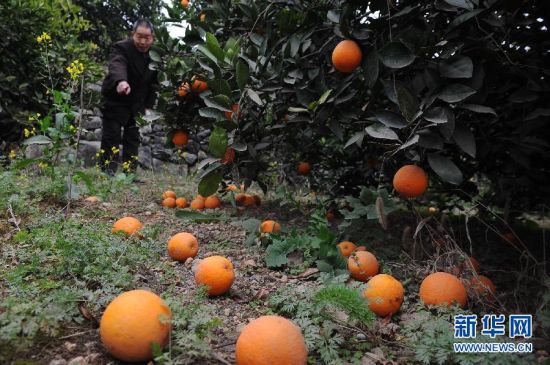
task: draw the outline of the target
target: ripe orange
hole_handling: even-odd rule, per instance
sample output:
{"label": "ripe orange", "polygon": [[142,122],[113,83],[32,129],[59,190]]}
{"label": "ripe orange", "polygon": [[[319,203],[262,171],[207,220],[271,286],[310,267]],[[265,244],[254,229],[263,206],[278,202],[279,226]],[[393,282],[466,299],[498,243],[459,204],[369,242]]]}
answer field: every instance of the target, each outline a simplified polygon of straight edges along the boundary
{"label": "ripe orange", "polygon": [[300,162],[297,169],[299,174],[304,175],[310,174],[309,173],[311,169],[311,165],[307,162]]}
{"label": "ripe orange", "polygon": [[360,48],[356,42],[352,40],[342,40],[334,49],[332,55],[332,61],[335,68],[339,71],[345,73],[350,73],[356,69],[361,62],[362,58],[362,53]]}
{"label": "ripe orange", "polygon": [[353,243],[349,241],[342,241],[337,245],[339,248],[340,253],[345,257],[349,257],[356,248],[357,246]]}
{"label": "ripe orange", "polygon": [[187,144],[189,139],[188,134],[180,130],[178,130],[173,134],[172,138],[172,142],[175,146],[180,147],[181,147]]}
{"label": "ripe orange", "polygon": [[233,269],[233,264],[227,258],[220,256],[212,256],[202,260],[197,266],[195,274],[195,280],[198,285],[206,285],[208,288],[208,294],[213,296],[223,294],[229,290],[234,280],[235,276]]}
{"label": "ripe orange", "polygon": [[172,198],[167,198],[163,200],[162,204],[164,207],[171,208],[175,208],[176,206],[176,199]]}
{"label": "ripe orange", "polygon": [[364,292],[363,295],[368,301],[370,310],[380,316],[385,317],[398,311],[399,311],[404,299],[404,289],[401,283],[391,275],[383,274],[378,274],[370,279]]}
{"label": "ripe orange", "polygon": [[177,199],[176,198],[176,193],[174,191],[168,190],[162,193],[162,199],[171,198]]}
{"label": "ripe orange", "polygon": [[191,201],[190,208],[192,209],[199,210],[203,210],[205,207],[205,199],[201,199],[197,197]]}
{"label": "ripe orange", "polygon": [[252,206],[256,204],[256,200],[252,195],[248,194],[244,194],[244,198],[243,203],[244,206]]}
{"label": "ripe orange", "polygon": [[202,22],[204,22],[206,17],[206,14],[205,13],[201,13],[199,16],[199,20]]}
{"label": "ripe orange", "polygon": [[415,165],[405,165],[398,170],[394,176],[393,181],[394,189],[402,196],[406,198],[414,198],[424,194],[428,185],[428,177],[423,169]]}
{"label": "ripe orange", "polygon": [[187,206],[187,202],[186,198],[182,197],[180,197],[175,200],[175,202],[177,207],[180,208],[186,208]]}
{"label": "ripe orange", "polygon": [[180,261],[185,261],[187,258],[196,256],[198,252],[198,242],[195,236],[189,233],[185,232],[180,232],[170,238],[168,242],[168,252],[169,256],[175,260]]}
{"label": "ripe orange", "polygon": [[460,280],[454,275],[444,272],[437,272],[429,275],[422,281],[419,291],[420,299],[427,305],[444,305],[449,306],[456,302],[463,308],[465,306],[467,299],[466,289]]}
{"label": "ripe orange", "polygon": [[181,5],[185,8],[187,8],[189,4],[189,0],[181,0]]}
{"label": "ripe orange", "polygon": [[239,104],[233,104],[231,109],[233,110],[231,112],[226,110],[225,115],[226,119],[230,120],[234,119],[233,118],[234,113],[237,113],[237,120],[240,119],[241,113]]}
{"label": "ripe orange", "polygon": [[364,246],[359,246],[354,250],[357,251],[366,251],[366,247]]}
{"label": "ripe orange", "polygon": [[236,185],[232,184],[231,184],[227,186],[226,189],[228,191],[237,191],[238,189],[238,187]]}
{"label": "ripe orange", "polygon": [[261,200],[260,196],[259,196],[255,194],[254,196],[253,194],[254,201],[255,199],[255,204],[259,206],[261,205]]}
{"label": "ripe orange", "polygon": [[487,277],[483,275],[478,275],[477,277],[473,277],[470,282],[471,287],[480,297],[490,299],[494,299],[494,295],[496,294],[496,287],[494,283]]}
{"label": "ripe orange", "polygon": [[237,205],[244,205],[246,199],[246,195],[248,194],[243,193],[239,193],[235,195],[235,200]]}
{"label": "ripe orange", "polygon": [[358,280],[365,282],[371,277],[378,274],[379,268],[379,264],[375,256],[371,252],[367,251],[356,251],[351,254],[348,259],[348,269],[352,277]]}
{"label": "ripe orange", "polygon": [[177,92],[180,97],[186,97],[189,91],[189,87],[187,83],[186,83],[184,84],[183,84],[179,87]]}
{"label": "ripe orange", "polygon": [[145,362],[152,359],[151,344],[155,343],[163,347],[167,345],[171,328],[170,322],[172,315],[170,309],[158,295],[145,290],[133,290],[122,293],[107,306],[100,321],[100,334],[101,340],[108,352],[118,359],[127,362]]}
{"label": "ripe orange", "polygon": [[219,198],[216,196],[208,196],[204,201],[204,207],[208,209],[213,209],[217,208],[221,206],[221,202]]}
{"label": "ripe orange", "polygon": [[200,93],[207,90],[208,88],[207,82],[199,79],[197,78],[193,78],[192,80],[191,89],[196,92],[199,93]]}
{"label": "ripe orange", "polygon": [[300,328],[288,319],[274,315],[268,315],[257,318],[244,327],[237,340],[235,353],[236,363],[239,365],[268,365],[272,364],[297,365],[305,365],[307,362],[307,348]]}
{"label": "ripe orange", "polygon": [[137,219],[133,217],[123,217],[115,222],[113,226],[112,231],[114,233],[121,231],[128,235],[132,235],[143,227],[142,223]]}
{"label": "ripe orange", "polygon": [[276,233],[280,232],[281,228],[280,224],[277,222],[273,220],[266,220],[261,223],[260,228],[260,232],[263,233]]}
{"label": "ripe orange", "polygon": [[235,151],[233,148],[229,147],[228,147],[225,152],[223,157],[219,161],[223,164],[229,164],[233,163],[235,156]]}

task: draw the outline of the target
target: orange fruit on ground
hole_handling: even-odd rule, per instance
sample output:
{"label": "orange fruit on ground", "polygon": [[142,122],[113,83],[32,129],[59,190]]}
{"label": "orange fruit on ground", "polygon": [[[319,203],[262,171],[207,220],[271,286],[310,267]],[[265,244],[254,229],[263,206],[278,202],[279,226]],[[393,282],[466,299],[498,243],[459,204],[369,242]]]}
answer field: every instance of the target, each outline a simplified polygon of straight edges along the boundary
{"label": "orange fruit on ground", "polygon": [[181,0],[181,5],[185,8],[187,8],[189,4],[189,0]]}
{"label": "orange fruit on ground", "polygon": [[180,232],[170,238],[168,242],[168,252],[169,256],[175,260],[180,261],[185,261],[187,258],[196,256],[198,252],[198,242],[195,236],[189,233],[185,232]]}
{"label": "orange fruit on ground", "polygon": [[168,190],[162,193],[162,199],[171,198],[177,199],[176,198],[176,193],[174,191]]}
{"label": "orange fruit on ground", "polygon": [[237,113],[237,119],[239,119],[241,115],[239,104],[233,104],[231,109],[233,110],[231,111],[226,111],[224,112],[226,119],[230,120],[234,119],[233,118],[234,113]]}
{"label": "orange fruit on ground", "polygon": [[254,201],[255,199],[255,204],[259,206],[261,205],[261,200],[260,196],[259,196],[255,194],[254,196],[253,194]]}
{"label": "orange fruit on ground", "polygon": [[332,55],[332,62],[335,68],[339,71],[345,73],[350,73],[356,69],[360,65],[362,58],[362,53],[360,48],[356,42],[352,40],[342,40],[334,49]]}
{"label": "orange fruit on ground", "polygon": [[194,198],[196,199],[203,200],[203,201],[207,198],[199,194]]}
{"label": "orange fruit on ground", "polygon": [[199,210],[203,210],[205,207],[205,199],[201,199],[197,197],[191,201],[190,208],[192,209]]}
{"label": "orange fruit on ground", "polygon": [[223,164],[229,164],[233,163],[235,156],[235,151],[233,148],[229,147],[228,147],[225,152],[223,157],[219,161]]}
{"label": "orange fruit on ground", "polygon": [[235,200],[237,205],[244,205],[245,199],[246,201],[246,195],[248,194],[243,193],[239,193],[235,195]]}
{"label": "orange fruit on ground", "polygon": [[256,200],[253,195],[248,194],[244,194],[244,198],[243,203],[244,206],[252,206],[256,204]]}
{"label": "orange fruit on ground", "polygon": [[428,185],[428,178],[425,172],[422,168],[415,165],[405,165],[398,170],[394,176],[393,181],[394,189],[402,196],[406,198],[414,198],[424,194]]}
{"label": "orange fruit on ground", "polygon": [[473,290],[481,297],[491,299],[495,297],[496,291],[496,287],[494,283],[487,277],[483,275],[479,275],[476,277],[474,276],[470,281],[470,285]]}
{"label": "orange fruit on ground", "polygon": [[239,365],[269,365],[273,364],[296,365],[307,365],[307,348],[300,328],[286,318],[274,315],[268,315],[257,318],[244,327],[237,340],[235,353],[236,363]]}
{"label": "orange fruit on ground", "polygon": [[[463,262],[463,264],[462,264],[466,270],[471,270],[473,267],[473,270],[477,273],[479,273],[481,268],[480,264],[479,264],[478,260],[473,257],[468,257],[467,261]],[[469,264],[468,262],[469,259]]]}
{"label": "orange fruit on ground", "polygon": [[163,200],[162,204],[164,207],[171,208],[175,208],[176,206],[176,199],[172,198],[167,198]]}
{"label": "orange fruit on ground", "polygon": [[404,299],[404,289],[401,283],[391,275],[383,274],[378,274],[370,279],[367,284],[367,286],[362,295],[368,300],[370,310],[376,314],[383,317],[396,313],[400,308]]}
{"label": "orange fruit on ground", "polygon": [[260,232],[263,233],[276,233],[280,232],[281,228],[280,224],[277,222],[273,220],[264,220],[260,225]]}
{"label": "orange fruit on ground", "polygon": [[101,340],[108,352],[116,358],[126,362],[145,362],[153,359],[151,344],[155,343],[163,347],[167,345],[171,328],[170,322],[172,315],[170,309],[158,295],[146,290],[133,290],[122,293],[107,305],[100,322],[100,334]]}
{"label": "orange fruit on ground", "polygon": [[216,196],[208,196],[204,201],[204,207],[208,209],[213,209],[217,208],[221,206],[221,202],[219,198]]}
{"label": "orange fruit on ground", "polygon": [[191,89],[194,91],[198,93],[200,93],[207,90],[208,89],[208,85],[206,81],[201,80],[197,78],[195,78],[192,80]]}
{"label": "orange fruit on ground", "polygon": [[371,252],[367,251],[354,251],[349,257],[347,266],[351,276],[357,280],[365,282],[371,277],[378,274],[379,268],[379,264],[375,256]]}
{"label": "orange fruit on ground", "polygon": [[175,200],[175,202],[177,207],[179,208],[183,208],[187,207],[187,202],[186,198],[182,197],[180,197]]}
{"label": "orange fruit on ground", "polygon": [[172,136],[172,142],[175,146],[180,147],[181,147],[187,144],[189,139],[188,134],[180,130],[177,130]]}
{"label": "orange fruit on ground", "polygon": [[297,169],[298,173],[302,175],[308,175],[311,170],[311,165],[307,162],[300,162]]}
{"label": "orange fruit on ground", "polygon": [[114,233],[121,231],[129,235],[131,235],[135,233],[143,227],[142,223],[137,219],[133,217],[123,217],[115,222],[113,226],[112,231]]}
{"label": "orange fruit on ground", "polygon": [[456,302],[463,308],[465,306],[467,299],[466,289],[460,280],[454,275],[444,272],[436,272],[427,276],[421,283],[419,291],[420,299],[427,305],[442,305],[449,306]]}
{"label": "orange fruit on ground", "polygon": [[349,241],[342,241],[337,245],[339,248],[340,253],[345,257],[349,257],[356,248],[357,246],[353,243]]}
{"label": "orange fruit on ground", "polygon": [[234,280],[235,276],[233,269],[233,264],[227,258],[220,256],[212,256],[202,260],[197,266],[195,274],[195,280],[198,285],[206,285],[208,288],[208,294],[213,296],[223,294],[229,290]]}

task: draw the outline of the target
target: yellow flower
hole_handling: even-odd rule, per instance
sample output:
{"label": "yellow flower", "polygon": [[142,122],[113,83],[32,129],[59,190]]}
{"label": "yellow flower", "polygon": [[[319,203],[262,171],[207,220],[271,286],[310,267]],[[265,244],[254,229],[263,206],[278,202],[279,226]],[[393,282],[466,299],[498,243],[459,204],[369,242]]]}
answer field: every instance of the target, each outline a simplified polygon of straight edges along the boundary
{"label": "yellow flower", "polygon": [[39,168],[43,169],[48,167],[48,163],[42,162],[41,162],[38,164]]}
{"label": "yellow flower", "polygon": [[28,138],[30,135],[30,131],[26,128],[25,127],[24,132],[25,138]]}
{"label": "yellow flower", "polygon": [[36,40],[39,44],[43,42],[45,43],[49,43],[51,41],[51,37],[48,33],[44,32],[41,35],[37,36]]}
{"label": "yellow flower", "polygon": [[75,60],[66,68],[70,75],[71,79],[75,79],[83,73],[85,68],[83,64],[78,60]]}
{"label": "yellow flower", "polygon": [[9,158],[11,159],[15,159],[17,155],[15,150],[11,150],[9,154]]}

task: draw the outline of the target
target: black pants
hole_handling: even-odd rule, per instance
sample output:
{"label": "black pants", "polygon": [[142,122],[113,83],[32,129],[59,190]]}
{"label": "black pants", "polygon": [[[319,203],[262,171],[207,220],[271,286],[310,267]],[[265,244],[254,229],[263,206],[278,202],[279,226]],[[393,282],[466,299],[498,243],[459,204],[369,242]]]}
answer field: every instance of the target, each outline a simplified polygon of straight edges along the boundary
{"label": "black pants", "polygon": [[138,149],[140,144],[140,133],[134,117],[131,112],[127,111],[121,112],[121,110],[111,110],[107,107],[103,111],[101,148],[103,152],[100,159],[100,166],[102,171],[109,173],[115,173],[120,162],[120,151],[118,151],[122,141],[122,164],[124,172],[131,172],[135,171],[137,164]]}

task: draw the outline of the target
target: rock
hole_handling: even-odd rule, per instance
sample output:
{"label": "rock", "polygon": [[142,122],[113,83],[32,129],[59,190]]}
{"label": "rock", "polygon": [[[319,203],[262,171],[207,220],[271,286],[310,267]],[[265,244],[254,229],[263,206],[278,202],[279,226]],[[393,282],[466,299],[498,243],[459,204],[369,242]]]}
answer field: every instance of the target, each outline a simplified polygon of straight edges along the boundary
{"label": "rock", "polygon": [[231,311],[231,310],[230,308],[226,308],[225,310],[224,308],[224,314],[226,317],[230,315]]}
{"label": "rock", "polygon": [[35,159],[41,157],[43,154],[43,152],[47,145],[43,144],[31,144],[30,146],[29,144],[25,150],[25,157],[28,159]]}
{"label": "rock", "polygon": [[199,151],[198,155],[197,153],[198,159],[200,161],[201,161],[207,158],[209,156],[203,151]]}
{"label": "rock", "polygon": [[68,341],[64,343],[64,345],[65,349],[69,352],[73,352],[76,349],[77,345],[76,343],[68,342]]}
{"label": "rock", "polygon": [[207,129],[207,130],[202,131],[198,133],[197,132],[196,138],[199,140],[203,140],[209,137],[211,133],[211,130]]}
{"label": "rock", "polygon": [[100,128],[96,129],[95,129],[93,133],[94,133],[95,137],[96,140],[100,141],[102,138],[102,129]]}
{"label": "rock", "polygon": [[148,145],[150,143],[151,139],[149,136],[142,136],[141,139],[141,143],[145,145]]}
{"label": "rock", "polygon": [[197,154],[200,150],[200,146],[197,142],[193,140],[189,140],[186,146],[187,151],[193,154]]}
{"label": "rock", "polygon": [[97,116],[94,116],[90,118],[84,118],[82,125],[83,128],[89,130],[94,130],[102,127],[102,118]]}
{"label": "rock", "polygon": [[70,360],[67,364],[68,365],[86,365],[86,364],[85,360],[83,356],[79,356]]}
{"label": "rock", "polygon": [[67,361],[64,359],[53,359],[47,364],[50,365],[67,365]]}
{"label": "rock", "polygon": [[155,132],[159,132],[164,131],[164,126],[160,124],[155,124],[152,126],[152,130]]}
{"label": "rock", "polygon": [[191,268],[193,265],[194,258],[190,257],[188,258],[187,258],[184,264],[186,268]]}
{"label": "rock", "polygon": [[170,160],[171,157],[173,153],[170,149],[162,148],[158,149],[153,149],[152,152],[152,156],[160,160],[166,161]]}
{"label": "rock", "polygon": [[86,365],[104,365],[105,363],[105,361],[104,361],[101,353],[99,353],[95,352],[97,353],[92,353],[87,356],[86,355],[85,361]]}
{"label": "rock", "polygon": [[182,156],[187,164],[190,165],[191,165],[195,164],[198,159],[198,156],[192,153],[184,152]]}
{"label": "rock", "polygon": [[84,167],[91,167],[96,165],[97,159],[96,154],[100,151],[101,142],[97,141],[80,141],[78,153],[79,159],[83,160]]}
{"label": "rock", "polygon": [[94,107],[93,109],[94,115],[101,117],[103,116],[101,109],[97,107]]}
{"label": "rock", "polygon": [[152,155],[151,148],[148,146],[140,146],[138,150],[138,160],[141,166],[145,169],[151,169],[152,167]]}
{"label": "rock", "polygon": [[152,132],[152,126],[150,125],[146,125],[140,128],[140,134],[142,135],[151,134]]}

